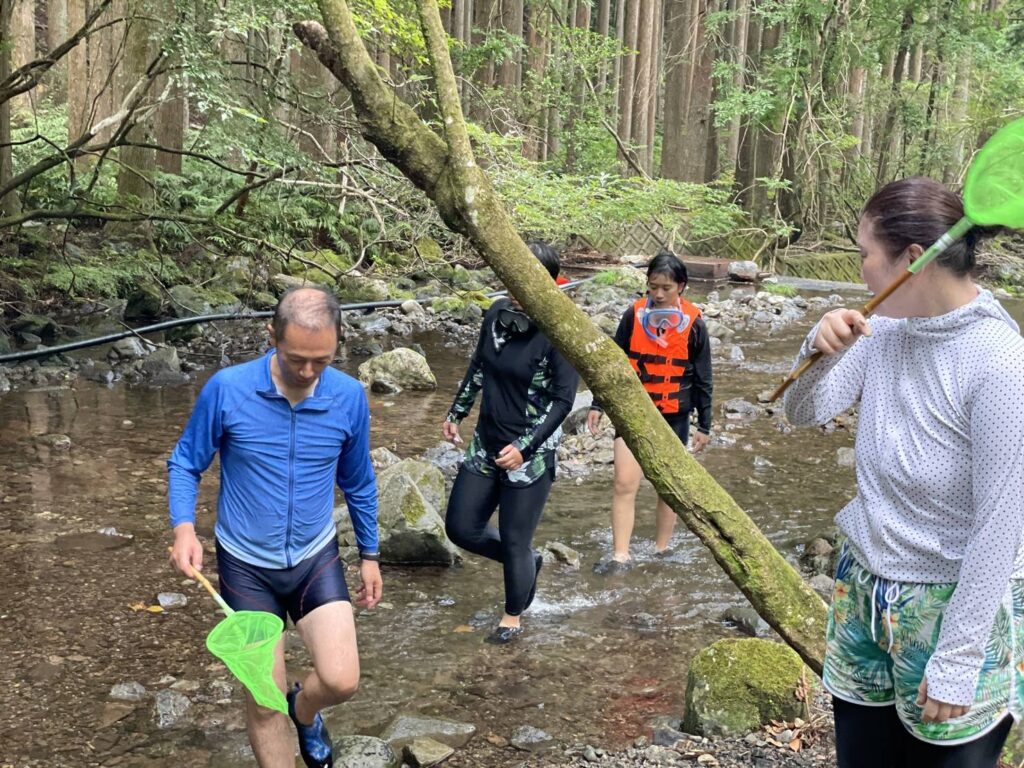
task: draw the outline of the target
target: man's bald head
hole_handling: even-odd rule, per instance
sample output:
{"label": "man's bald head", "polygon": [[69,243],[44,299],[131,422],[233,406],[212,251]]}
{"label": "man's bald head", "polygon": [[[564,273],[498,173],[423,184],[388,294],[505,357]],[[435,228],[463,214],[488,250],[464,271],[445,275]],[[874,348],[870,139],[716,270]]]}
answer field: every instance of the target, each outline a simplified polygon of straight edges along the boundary
{"label": "man's bald head", "polygon": [[328,328],[333,328],[340,339],[341,308],[337,299],[329,290],[321,287],[313,286],[290,288],[283,294],[275,309],[272,324],[274,335],[278,341],[284,339],[286,328],[293,324],[310,331],[318,331]]}

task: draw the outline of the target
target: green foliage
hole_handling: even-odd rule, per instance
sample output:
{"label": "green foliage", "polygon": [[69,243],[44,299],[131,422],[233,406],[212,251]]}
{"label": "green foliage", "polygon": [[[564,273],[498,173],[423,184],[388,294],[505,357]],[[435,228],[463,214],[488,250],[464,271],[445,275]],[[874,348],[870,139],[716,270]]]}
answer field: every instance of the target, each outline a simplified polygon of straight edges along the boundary
{"label": "green foliage", "polygon": [[767,282],[762,284],[758,287],[763,291],[772,294],[787,297],[795,297],[797,293],[796,289],[791,285],[779,283],[769,283]]}

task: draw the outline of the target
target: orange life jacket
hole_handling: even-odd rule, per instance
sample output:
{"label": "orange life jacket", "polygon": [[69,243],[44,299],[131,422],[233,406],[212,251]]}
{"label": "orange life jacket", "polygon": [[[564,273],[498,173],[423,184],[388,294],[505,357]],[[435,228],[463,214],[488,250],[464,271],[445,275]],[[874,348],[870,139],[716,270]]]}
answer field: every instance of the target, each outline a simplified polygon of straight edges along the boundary
{"label": "orange life jacket", "polygon": [[632,366],[660,412],[667,415],[679,413],[683,378],[690,364],[688,358],[688,339],[695,320],[701,316],[700,310],[690,302],[680,298],[680,308],[685,318],[683,327],[665,330],[659,338],[665,342],[665,347],[649,336],[643,325],[642,317],[649,300],[641,297],[634,305],[634,322],[631,335],[628,357]]}

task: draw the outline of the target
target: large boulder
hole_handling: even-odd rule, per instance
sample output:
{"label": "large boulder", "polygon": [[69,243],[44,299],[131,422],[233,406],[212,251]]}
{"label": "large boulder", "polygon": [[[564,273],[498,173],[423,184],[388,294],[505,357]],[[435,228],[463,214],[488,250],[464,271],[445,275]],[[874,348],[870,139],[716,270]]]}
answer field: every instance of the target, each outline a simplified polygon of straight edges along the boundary
{"label": "large boulder", "polygon": [[177,318],[194,317],[211,313],[211,306],[206,297],[202,292],[191,286],[185,284],[171,287],[168,291],[171,301],[171,311]]}
{"label": "large boulder", "polygon": [[55,340],[58,334],[58,325],[52,318],[40,315],[23,314],[9,324],[11,331],[16,335],[21,337],[23,341],[30,341],[32,337],[36,337],[43,342],[49,343]]}
{"label": "large boulder", "polygon": [[[378,473],[378,520],[381,558],[384,563],[451,566],[459,560],[458,550],[446,535],[442,513],[445,499],[445,482],[443,473],[435,465],[413,459],[404,459]],[[342,546],[349,546],[355,543],[350,521],[345,517],[339,521],[339,539]],[[336,512],[336,518],[343,515],[340,508]]]}
{"label": "large boulder", "polygon": [[716,642],[699,652],[690,664],[685,701],[686,710],[682,729],[689,733],[707,736],[741,736],[756,730],[770,721],[789,721],[803,715],[809,687],[814,678],[794,651],[783,644],[761,639],[727,639]]}
{"label": "large boulder", "polygon": [[133,322],[153,322],[161,316],[164,299],[158,287],[148,283],[139,283],[129,294],[123,316],[126,321]]}
{"label": "large boulder", "polygon": [[376,390],[388,385],[402,389],[409,389],[419,391],[431,391],[436,389],[437,381],[425,358],[414,350],[402,347],[394,349],[374,357],[359,366],[358,373],[360,380]]}
{"label": "large boulder", "polygon": [[759,268],[755,261],[734,261],[729,264],[728,271],[728,275],[731,280],[742,282],[752,282],[756,281],[759,273]]}

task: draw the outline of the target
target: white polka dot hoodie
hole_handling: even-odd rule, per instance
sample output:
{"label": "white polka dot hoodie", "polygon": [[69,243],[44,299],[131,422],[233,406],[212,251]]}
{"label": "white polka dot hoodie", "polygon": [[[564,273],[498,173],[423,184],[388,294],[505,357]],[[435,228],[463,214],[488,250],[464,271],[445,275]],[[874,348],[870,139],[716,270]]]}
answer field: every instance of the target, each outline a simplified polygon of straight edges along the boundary
{"label": "white polka dot hoodie", "polygon": [[[836,521],[858,560],[876,576],[897,582],[958,583],[942,621],[937,646],[926,667],[930,697],[949,704],[971,705],[997,609],[1007,598],[1010,578],[1024,577],[1024,553],[1020,552],[1024,519],[1024,343],[1017,325],[989,292],[980,288],[978,296],[966,305],[938,317],[897,319],[877,316],[870,319],[873,336],[860,338],[844,352],[821,360],[788,389],[784,410],[792,424],[821,425],[860,401],[855,448],[858,495],[837,514]],[[798,361],[811,354],[816,326],[805,340]]]}

